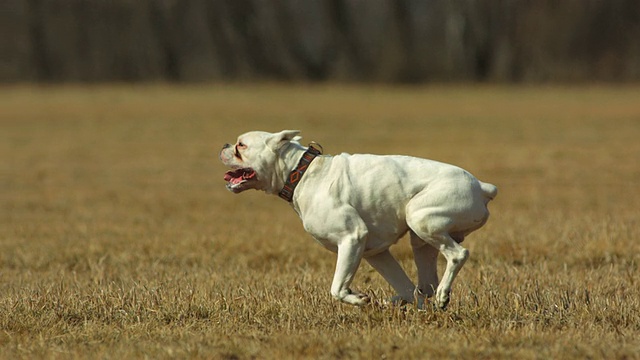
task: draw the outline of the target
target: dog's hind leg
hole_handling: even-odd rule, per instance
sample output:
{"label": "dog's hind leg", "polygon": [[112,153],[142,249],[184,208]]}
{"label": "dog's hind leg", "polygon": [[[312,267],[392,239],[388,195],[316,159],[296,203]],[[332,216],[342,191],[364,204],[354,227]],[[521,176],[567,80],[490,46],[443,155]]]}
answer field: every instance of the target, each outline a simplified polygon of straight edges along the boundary
{"label": "dog's hind leg", "polygon": [[407,223],[416,236],[435,248],[444,255],[447,262],[446,268],[444,272],[435,294],[436,305],[440,308],[444,309],[449,304],[451,287],[456,276],[466,261],[469,255],[468,250],[459,245],[449,233],[451,225],[451,217],[442,214],[441,209],[434,207],[424,207],[424,205],[420,208],[413,208],[411,202],[407,207]]}
{"label": "dog's hind leg", "polygon": [[414,295],[413,295],[415,286],[397,261],[388,250],[365,258],[370,265],[381,274],[386,281],[393,287],[397,294],[398,295],[391,299],[391,302],[400,304],[405,303],[412,303],[414,299]]}
{"label": "dog's hind leg", "polygon": [[440,243],[440,251],[445,257],[447,261],[447,265],[442,277],[442,280],[436,291],[436,299],[438,307],[445,309],[449,302],[450,298],[450,293],[453,282],[458,273],[466,261],[469,255],[469,251],[461,246],[448,234],[441,234],[431,237]]}
{"label": "dog's hind leg", "polygon": [[428,244],[423,240],[414,232],[410,230],[410,240],[414,256],[414,261],[416,265],[418,274],[418,281],[415,296],[423,303],[425,297],[432,297],[435,293],[439,283],[437,271],[437,260],[439,252],[438,249]]}
{"label": "dog's hind leg", "polygon": [[422,234],[418,233],[418,236],[426,241],[430,245],[438,248],[445,258],[447,262],[446,268],[439,284],[436,289],[435,298],[437,306],[442,309],[446,308],[449,302],[451,289],[454,280],[460,270],[466,261],[469,255],[468,250],[459,245],[448,233],[433,234],[425,233]]}

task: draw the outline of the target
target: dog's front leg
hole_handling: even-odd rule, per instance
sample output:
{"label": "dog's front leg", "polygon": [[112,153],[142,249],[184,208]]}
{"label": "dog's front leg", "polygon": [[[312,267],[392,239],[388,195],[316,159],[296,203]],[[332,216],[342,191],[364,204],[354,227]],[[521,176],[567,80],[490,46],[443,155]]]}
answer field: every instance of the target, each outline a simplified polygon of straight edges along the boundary
{"label": "dog's front leg", "polygon": [[355,293],[350,289],[350,285],[354,277],[363,255],[364,249],[364,243],[358,239],[343,241],[338,247],[337,263],[331,288],[331,294],[336,299],[349,304],[361,306],[370,302],[370,298],[365,294],[359,293]]}

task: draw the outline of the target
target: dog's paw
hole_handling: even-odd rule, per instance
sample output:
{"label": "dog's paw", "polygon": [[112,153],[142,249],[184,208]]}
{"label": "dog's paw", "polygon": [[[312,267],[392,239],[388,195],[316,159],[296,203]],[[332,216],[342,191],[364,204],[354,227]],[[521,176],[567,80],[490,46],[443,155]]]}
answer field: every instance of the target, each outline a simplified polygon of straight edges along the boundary
{"label": "dog's paw", "polygon": [[342,298],[341,301],[345,302],[346,303],[358,306],[362,306],[368,304],[371,300],[369,296],[365,294],[361,293],[350,293]]}
{"label": "dog's paw", "polygon": [[416,287],[414,291],[414,303],[417,309],[420,310],[426,310],[426,308],[429,303],[429,296],[423,292],[420,288]]}
{"label": "dog's paw", "polygon": [[442,310],[446,310],[450,300],[450,293],[447,291],[440,291],[440,289],[439,288],[436,294],[436,305],[438,309]]}

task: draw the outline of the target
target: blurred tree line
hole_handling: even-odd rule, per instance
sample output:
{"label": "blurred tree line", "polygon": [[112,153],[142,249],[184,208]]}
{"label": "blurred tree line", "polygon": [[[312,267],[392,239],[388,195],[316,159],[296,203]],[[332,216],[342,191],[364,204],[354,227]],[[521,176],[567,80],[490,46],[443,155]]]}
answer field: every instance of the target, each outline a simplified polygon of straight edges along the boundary
{"label": "blurred tree line", "polygon": [[640,81],[640,1],[636,0],[0,0],[0,81],[210,81],[267,79],[399,82],[448,81],[500,81],[515,82],[574,81]]}

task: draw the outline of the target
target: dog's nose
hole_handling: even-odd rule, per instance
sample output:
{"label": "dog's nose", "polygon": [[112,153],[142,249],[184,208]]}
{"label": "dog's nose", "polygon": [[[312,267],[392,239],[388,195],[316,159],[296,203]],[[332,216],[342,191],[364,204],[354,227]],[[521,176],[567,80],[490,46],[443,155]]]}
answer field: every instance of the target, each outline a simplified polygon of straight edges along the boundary
{"label": "dog's nose", "polygon": [[221,150],[218,155],[219,159],[223,161],[224,161],[223,156],[223,154],[224,150],[229,148],[233,145],[226,143],[228,144],[224,144]]}

